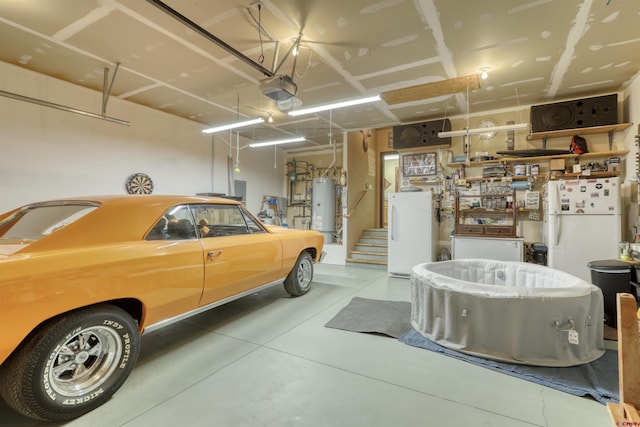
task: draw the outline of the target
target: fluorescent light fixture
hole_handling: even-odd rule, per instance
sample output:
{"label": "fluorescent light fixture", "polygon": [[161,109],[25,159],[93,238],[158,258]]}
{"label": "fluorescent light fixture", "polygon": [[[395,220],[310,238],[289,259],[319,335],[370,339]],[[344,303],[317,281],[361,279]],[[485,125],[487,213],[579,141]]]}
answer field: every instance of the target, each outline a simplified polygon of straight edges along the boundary
{"label": "fluorescent light fixture", "polygon": [[208,128],[203,130],[202,132],[207,134],[221,131],[228,130],[265,122],[263,117],[256,118],[244,121],[232,123],[215,127]]}
{"label": "fluorescent light fixture", "polygon": [[305,141],[306,137],[295,137],[297,138],[293,138],[278,140],[262,142],[249,144],[249,147],[255,148],[257,147],[261,147],[275,145],[290,143],[296,142],[300,142]]}
{"label": "fluorescent light fixture", "polygon": [[529,130],[529,123],[520,123],[518,124],[513,124],[500,126],[486,127],[477,128],[469,129],[465,129],[453,131],[439,132],[438,135],[439,138],[454,137],[469,135],[475,135],[490,132],[501,132],[510,131]]}
{"label": "fluorescent light fixture", "polygon": [[297,116],[309,114],[324,111],[347,107],[362,104],[378,101],[381,99],[380,95],[376,95],[370,97],[362,98],[339,102],[331,104],[323,105],[297,110],[290,111],[288,114],[291,116]]}

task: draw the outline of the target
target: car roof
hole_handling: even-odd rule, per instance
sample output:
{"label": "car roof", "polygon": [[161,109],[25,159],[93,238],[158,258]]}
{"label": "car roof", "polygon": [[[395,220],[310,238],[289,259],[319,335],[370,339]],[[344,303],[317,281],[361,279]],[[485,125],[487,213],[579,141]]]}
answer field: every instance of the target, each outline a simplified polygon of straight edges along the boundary
{"label": "car roof", "polygon": [[194,203],[210,203],[233,204],[242,204],[241,202],[231,199],[223,197],[213,197],[180,195],[93,195],[91,196],[83,196],[49,200],[41,203],[54,202],[91,202],[98,203],[102,205],[139,205],[137,206],[163,204],[168,207],[177,204]]}
{"label": "car roof", "polygon": [[142,241],[145,235],[161,216],[173,206],[184,204],[210,203],[232,205],[243,205],[238,201],[224,198],[193,196],[165,195],[101,195],[99,196],[86,196],[51,200],[25,205],[30,206],[64,203],[93,203],[98,204],[99,208],[54,233],[35,242],[20,252],[28,252],[95,245],[129,241]]}

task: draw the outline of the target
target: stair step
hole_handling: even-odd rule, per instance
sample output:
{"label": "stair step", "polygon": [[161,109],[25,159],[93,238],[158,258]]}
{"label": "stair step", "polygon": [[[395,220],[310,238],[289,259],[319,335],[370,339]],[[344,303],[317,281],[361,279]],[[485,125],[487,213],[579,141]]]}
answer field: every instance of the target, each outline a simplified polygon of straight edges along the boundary
{"label": "stair step", "polygon": [[346,267],[355,267],[372,269],[386,271],[387,269],[387,264],[386,262],[366,260],[362,260],[351,258],[346,258]]}
{"label": "stair step", "polygon": [[366,236],[367,237],[373,237],[371,236],[380,237],[387,237],[388,233],[387,229],[364,229],[362,233],[361,238]]}
{"label": "stair step", "polygon": [[355,246],[355,250],[351,251],[348,258],[346,258],[346,266],[374,269],[386,271],[387,267],[388,230],[385,228],[372,228],[368,229],[364,229],[359,240]]}
{"label": "stair step", "polygon": [[365,260],[378,261],[384,261],[386,264],[387,258],[387,253],[385,252],[358,251],[357,251],[351,251],[351,259]]}
{"label": "stair step", "polygon": [[386,245],[388,241],[387,236],[364,236],[364,235],[360,237],[359,244],[384,244]]}
{"label": "stair step", "polygon": [[383,244],[361,243],[359,243],[355,245],[355,250],[358,251],[383,252],[386,253],[389,245]]}
{"label": "stair step", "polygon": [[345,261],[352,262],[365,264],[382,265],[386,266],[387,262],[386,261],[372,260],[366,260],[348,257]]}

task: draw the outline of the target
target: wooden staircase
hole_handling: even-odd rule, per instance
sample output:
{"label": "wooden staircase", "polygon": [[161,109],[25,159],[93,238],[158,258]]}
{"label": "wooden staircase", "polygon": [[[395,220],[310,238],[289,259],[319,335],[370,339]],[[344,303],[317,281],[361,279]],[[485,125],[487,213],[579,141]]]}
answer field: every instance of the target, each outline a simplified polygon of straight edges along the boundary
{"label": "wooden staircase", "polygon": [[379,229],[365,229],[354,249],[346,260],[346,266],[351,266],[363,268],[367,268],[387,271],[387,239],[388,233],[386,228]]}

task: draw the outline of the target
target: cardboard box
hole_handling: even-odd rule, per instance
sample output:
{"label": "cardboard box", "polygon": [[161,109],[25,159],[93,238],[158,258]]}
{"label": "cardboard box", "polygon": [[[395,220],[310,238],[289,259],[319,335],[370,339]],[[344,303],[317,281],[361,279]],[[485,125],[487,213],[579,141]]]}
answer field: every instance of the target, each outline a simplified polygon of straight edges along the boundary
{"label": "cardboard box", "polygon": [[552,171],[557,170],[564,171],[565,169],[565,159],[551,159],[549,169]]}
{"label": "cardboard box", "polygon": [[620,171],[620,157],[612,157],[608,159],[607,164],[607,171],[610,172],[616,172]]}

